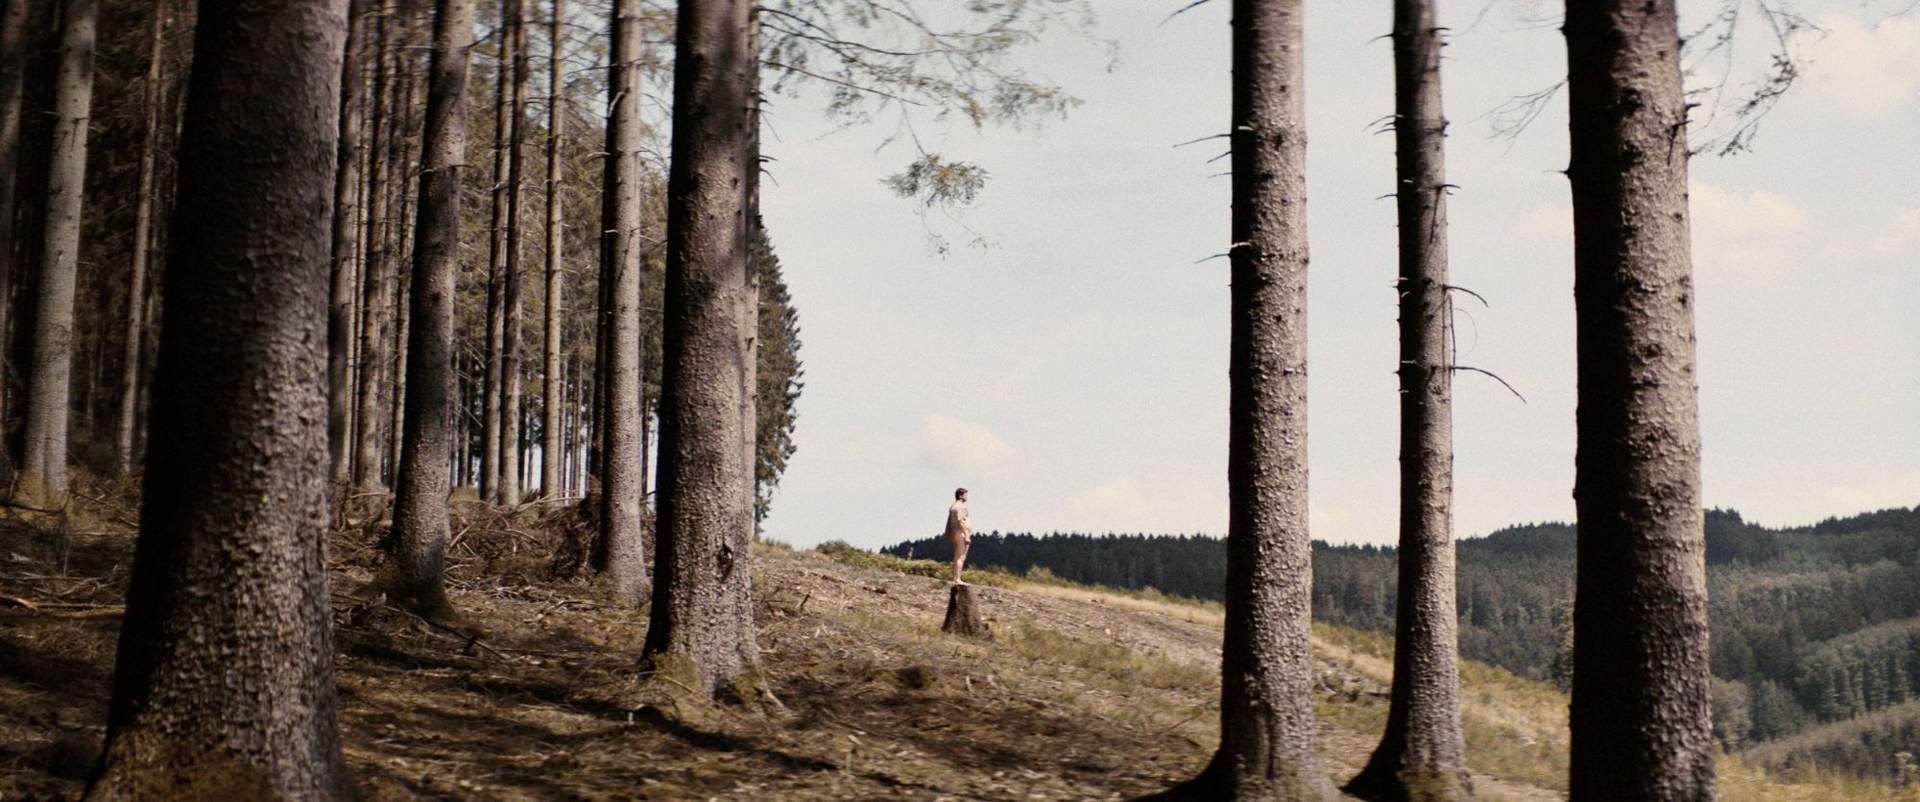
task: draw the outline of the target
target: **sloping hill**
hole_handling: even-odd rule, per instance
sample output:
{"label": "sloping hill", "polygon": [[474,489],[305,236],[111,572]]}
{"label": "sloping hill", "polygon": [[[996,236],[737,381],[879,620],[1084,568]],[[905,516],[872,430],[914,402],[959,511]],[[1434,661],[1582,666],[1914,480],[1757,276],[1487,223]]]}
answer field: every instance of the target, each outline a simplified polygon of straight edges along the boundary
{"label": "sloping hill", "polygon": [[[510,519],[468,507],[450,555],[455,602],[493,637],[474,643],[350,595],[369,579],[377,533],[370,528],[337,533],[333,547],[341,721],[349,765],[369,799],[1125,799],[1156,790],[1198,771],[1212,751],[1217,727],[1219,608],[987,575],[979,578],[994,641],[949,638],[938,633],[946,592],[935,567],[858,552],[798,552],[774,545],[758,550],[754,572],[767,684],[784,703],[782,711],[709,704],[643,681],[635,669],[646,617],[605,607],[589,583],[544,579],[555,555],[567,553],[564,527],[543,526],[536,509]],[[94,508],[60,528],[0,524],[0,798],[73,798],[101,737],[130,532],[120,511]],[[1469,664],[1464,697],[1470,756],[1482,799],[1558,799],[1565,772],[1565,698],[1550,686]],[[1322,748],[1329,772],[1342,781],[1363,762],[1384,719],[1387,643],[1375,635],[1326,626],[1317,633]],[[1780,786],[1734,762],[1726,764],[1729,799],[1830,799],[1831,786]]]}

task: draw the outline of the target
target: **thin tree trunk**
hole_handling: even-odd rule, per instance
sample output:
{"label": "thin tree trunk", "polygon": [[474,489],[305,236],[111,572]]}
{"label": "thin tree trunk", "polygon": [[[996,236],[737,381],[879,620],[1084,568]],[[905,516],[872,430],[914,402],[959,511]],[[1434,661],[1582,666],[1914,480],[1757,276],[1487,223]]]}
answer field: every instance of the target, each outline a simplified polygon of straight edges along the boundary
{"label": "thin tree trunk", "polygon": [[349,12],[349,31],[344,56],[332,232],[332,267],[329,309],[329,430],[330,481],[343,485],[351,479],[349,442],[353,391],[352,346],[358,245],[360,234],[358,194],[360,182],[360,131],[365,113],[359,77],[366,35],[365,17],[370,0],[352,0]]}
{"label": "thin tree trunk", "polygon": [[492,199],[487,294],[484,406],[480,496],[486,503],[499,503],[503,455],[501,451],[504,405],[501,368],[504,349],[504,283],[509,205],[511,120],[509,109],[511,76],[513,61],[511,27],[516,0],[500,0],[499,28],[495,33],[499,41],[495,86],[494,160],[491,190]]}
{"label": "thin tree trunk", "polygon": [[521,456],[522,374],[520,360],[522,328],[522,228],[525,122],[529,72],[525,0],[507,0],[511,17],[507,23],[511,46],[509,116],[507,211],[501,293],[501,349],[500,353],[501,397],[501,472],[499,482],[499,503],[514,507],[521,501],[520,460]]}
{"label": "thin tree trunk", "polygon": [[1458,649],[1452,509],[1451,366],[1447,346],[1450,315],[1446,237],[1445,128],[1440,77],[1442,39],[1432,0],[1396,0],[1393,38],[1396,79],[1395,121],[1400,269],[1396,284],[1400,308],[1399,394],[1401,413],[1399,574],[1393,675],[1387,729],[1365,768],[1345,789],[1364,798],[1388,800],[1444,800],[1470,797],[1458,700]]}
{"label": "thin tree trunk", "polygon": [[750,465],[743,464],[742,409],[748,406],[751,347],[740,321],[751,299],[747,178],[754,168],[752,116],[758,61],[752,47],[749,0],[681,0],[677,27],[664,315],[656,582],[644,652],[657,670],[683,674],[678,680],[707,690],[744,680],[758,671],[758,651],[752,620],[750,576],[753,503]]}
{"label": "thin tree trunk", "polygon": [[393,536],[383,582],[392,597],[434,621],[456,621],[444,589],[444,550],[449,537],[449,478],[445,460],[453,427],[450,391],[453,387],[454,311],[458,257],[461,183],[465,167],[468,61],[473,35],[473,0],[439,0],[434,31],[413,264],[412,327],[408,351],[403,443],[397,477]]}
{"label": "thin tree trunk", "polygon": [[97,22],[97,0],[67,0],[63,4],[62,50],[54,91],[54,120],[43,245],[36,303],[27,405],[24,460],[15,487],[15,502],[27,507],[52,508],[64,506],[67,490],[68,419],[74,336],[74,302],[81,229]]}
{"label": "thin tree trunk", "polygon": [[91,800],[167,798],[340,799],[350,796],[337,733],[330,608],[326,562],[326,317],[340,68],[346,26],[345,1],[273,4],[202,0],[180,158],[181,201],[174,216],[147,483],[116,668],[105,753],[86,797]]}
{"label": "thin tree trunk", "polygon": [[1564,30],[1568,45],[1578,371],[1576,502],[1578,521],[1570,791],[1572,799],[1708,800],[1715,796],[1709,701],[1708,627],[1688,220],[1686,114],[1676,10],[1673,1],[1569,3]]}
{"label": "thin tree trunk", "polygon": [[[5,432],[8,415],[10,335],[14,323],[13,306],[13,278],[15,271],[15,208],[20,176],[22,113],[26,73],[26,53],[32,16],[29,12],[30,3],[25,0],[12,0],[0,13],[0,432]],[[10,450],[0,446],[0,462],[6,462]]]}
{"label": "thin tree trunk", "polygon": [[[395,202],[398,206],[396,243],[396,264],[410,264],[415,230],[412,214],[415,210],[414,194],[408,190],[412,185],[414,153],[411,134],[419,125],[417,110],[421,77],[418,61],[409,51],[418,37],[417,18],[410,12],[400,52],[405,64],[403,74],[404,95],[398,116],[401,123],[398,140],[400,178],[394,182]],[[405,357],[410,334],[410,279],[404,281],[396,269],[395,286],[393,356],[390,369],[394,378],[390,395],[390,420],[388,428],[389,477],[397,477],[399,456],[403,435],[404,391],[406,378]]]}
{"label": "thin tree trunk", "polygon": [[383,0],[376,23],[378,45],[371,98],[374,110],[370,141],[369,219],[362,304],[360,378],[355,422],[357,433],[353,470],[354,486],[363,493],[377,490],[381,485],[381,393],[387,380],[386,369],[394,266],[391,251],[390,183],[392,168],[389,140],[395,133],[394,69],[396,62],[395,0]]}
{"label": "thin tree trunk", "polygon": [[150,10],[149,61],[144,90],[145,128],[138,185],[122,368],[116,420],[116,474],[125,477],[133,470],[134,434],[146,313],[144,306],[149,250],[152,238],[150,230],[156,204],[155,177],[157,157],[160,146],[160,104],[164,34],[169,11],[165,5],[157,4]]}
{"label": "thin tree trunk", "polygon": [[643,502],[639,485],[638,407],[642,378],[640,368],[640,303],[642,296],[642,139],[640,58],[644,34],[636,0],[614,0],[607,153],[603,191],[602,292],[605,333],[602,339],[605,387],[600,397],[606,406],[599,412],[603,467],[600,477],[600,528],[595,565],[607,575],[616,603],[637,609],[646,597],[649,582],[641,524]]}
{"label": "thin tree trunk", "polygon": [[1306,326],[1307,241],[1305,207],[1305,141],[1300,0],[1235,0],[1233,7],[1232,193],[1232,337],[1230,357],[1229,525],[1220,745],[1210,765],[1197,777],[1167,794],[1182,799],[1319,799],[1333,794],[1317,755],[1310,636],[1311,550],[1307,511]]}
{"label": "thin tree trunk", "polygon": [[549,23],[548,125],[546,149],[546,216],[543,396],[542,495],[548,498],[565,497],[563,428],[564,424],[561,327],[563,319],[564,254],[561,149],[564,124],[563,0],[552,0]]}

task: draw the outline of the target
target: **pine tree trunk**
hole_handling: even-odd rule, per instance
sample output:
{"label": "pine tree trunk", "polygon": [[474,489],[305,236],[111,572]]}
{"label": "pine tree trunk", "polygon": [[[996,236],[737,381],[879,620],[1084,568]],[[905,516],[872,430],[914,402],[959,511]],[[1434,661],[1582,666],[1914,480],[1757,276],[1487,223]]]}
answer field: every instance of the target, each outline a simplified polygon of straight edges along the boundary
{"label": "pine tree trunk", "polygon": [[1442,39],[1432,0],[1396,0],[1393,38],[1396,79],[1395,122],[1400,269],[1396,284],[1400,309],[1399,394],[1401,415],[1399,567],[1393,677],[1388,718],[1383,738],[1362,772],[1345,787],[1350,794],[1380,800],[1444,800],[1470,797],[1460,717],[1454,546],[1452,531],[1451,363],[1446,344],[1450,317],[1446,220],[1445,133],[1440,76]]}
{"label": "pine tree trunk", "polygon": [[656,582],[645,652],[658,669],[688,674],[683,679],[706,689],[727,684],[758,670],[758,652],[752,620],[750,574],[753,515],[751,466],[744,463],[742,409],[751,404],[741,380],[750,375],[751,348],[740,321],[751,299],[747,184],[755,164],[750,130],[758,55],[751,49],[750,0],[681,0],[677,29],[664,314]]}
{"label": "pine tree trunk", "polygon": [[54,120],[46,210],[29,370],[24,460],[16,480],[15,502],[27,507],[50,508],[64,506],[67,489],[68,418],[74,339],[74,302],[85,183],[89,120],[93,83],[98,0],[64,0],[60,59],[54,91]]}
{"label": "pine tree trunk", "polygon": [[1210,765],[1196,778],[1166,794],[1175,799],[1319,799],[1333,794],[1317,755],[1310,637],[1311,555],[1307,505],[1305,139],[1300,0],[1234,0],[1233,11],[1232,194],[1229,492],[1230,507],[1220,745]]}
{"label": "pine tree trunk", "polygon": [[522,232],[524,143],[527,127],[524,123],[529,67],[524,0],[507,0],[508,19],[503,21],[511,41],[510,98],[505,113],[509,115],[507,206],[501,293],[501,337],[500,366],[501,383],[499,503],[516,507],[521,500],[520,461],[521,453],[522,376],[520,358],[522,327]]}
{"label": "pine tree trunk", "polygon": [[332,267],[329,309],[329,426],[330,482],[343,485],[350,480],[350,426],[353,389],[352,346],[359,229],[360,142],[359,135],[363,123],[364,107],[359,77],[366,35],[365,15],[372,0],[352,0],[349,12],[349,29],[343,63],[332,237]]}
{"label": "pine tree trunk", "polygon": [[1673,0],[1569,4],[1564,31],[1568,45],[1578,371],[1576,498],[1578,526],[1572,703],[1571,799],[1706,800],[1714,797],[1713,741],[1710,726],[1707,596],[1701,499],[1687,192],[1686,100],[1682,88],[1677,19]]}
{"label": "pine tree trunk", "polygon": [[[14,324],[13,305],[13,278],[15,271],[15,221],[16,195],[20,182],[22,114],[26,72],[26,56],[31,20],[28,1],[14,0],[0,10],[0,432],[6,432],[10,409],[7,403],[11,332]],[[9,449],[0,446],[0,464],[8,461]]]}
{"label": "pine tree trunk", "polygon": [[150,231],[156,203],[155,176],[160,139],[160,114],[163,45],[167,11],[163,5],[157,5],[150,10],[149,61],[144,90],[145,119],[144,138],[138,183],[129,282],[128,305],[116,420],[116,475],[128,476],[133,468],[134,434],[146,311],[144,307],[148,256],[152,238]]}
{"label": "pine tree trunk", "polygon": [[499,28],[495,31],[499,44],[495,83],[494,160],[491,189],[492,199],[487,294],[483,432],[480,496],[487,503],[499,503],[503,456],[501,451],[504,411],[502,393],[502,359],[504,352],[504,280],[509,212],[511,117],[509,110],[511,75],[513,61],[511,27],[516,0],[499,0]]}
{"label": "pine tree trunk", "polygon": [[604,339],[604,408],[600,418],[603,470],[600,476],[600,527],[595,564],[606,574],[616,603],[639,608],[649,589],[642,529],[643,507],[639,474],[639,425],[641,317],[643,265],[641,251],[643,122],[641,117],[640,70],[644,31],[635,0],[618,0],[614,3],[610,84],[613,101],[609,109],[607,161],[603,190],[603,236],[602,249],[606,331]]}
{"label": "pine tree trunk", "polygon": [[[413,223],[416,210],[412,179],[416,157],[412,133],[420,126],[418,110],[420,88],[423,78],[418,60],[411,53],[420,35],[417,16],[410,11],[404,30],[401,52],[405,65],[402,76],[404,90],[397,117],[400,121],[397,143],[399,177],[393,181],[393,204],[399,209],[396,218],[396,265],[410,265],[416,228]],[[389,396],[388,454],[390,477],[397,477],[399,456],[403,438],[404,395],[406,378],[405,357],[410,337],[410,294],[411,270],[403,273],[396,267],[394,307],[395,322],[390,369],[394,378]]]}
{"label": "pine tree trunk", "polygon": [[378,34],[374,77],[370,99],[374,106],[369,149],[370,169],[367,241],[363,288],[358,398],[354,421],[357,431],[353,469],[353,484],[362,493],[377,491],[381,485],[381,394],[387,381],[388,344],[394,270],[391,246],[390,184],[392,167],[389,139],[395,134],[394,68],[397,62],[396,0],[383,0],[375,25]]}
{"label": "pine tree trunk", "polygon": [[552,0],[549,23],[548,125],[546,151],[546,218],[543,395],[542,496],[549,498],[565,497],[566,493],[563,470],[564,458],[563,431],[564,425],[561,327],[563,318],[563,221],[561,150],[564,122],[563,0]]}
{"label": "pine tree trunk", "polygon": [[202,0],[180,157],[180,199],[174,218],[142,518],[118,652],[106,747],[87,799],[343,799],[349,794],[337,732],[330,606],[326,562],[326,328],[340,64],[346,28],[345,0],[288,4]]}
{"label": "pine tree trunk", "polygon": [[461,186],[466,166],[468,53],[473,39],[473,0],[438,0],[425,120],[413,266],[413,289],[402,449],[395,486],[395,513],[388,565],[381,578],[390,596],[433,620],[447,621],[454,618],[444,590],[444,551],[450,535],[448,501],[450,478],[445,461],[453,426],[450,392],[454,387],[454,312],[458,258]]}

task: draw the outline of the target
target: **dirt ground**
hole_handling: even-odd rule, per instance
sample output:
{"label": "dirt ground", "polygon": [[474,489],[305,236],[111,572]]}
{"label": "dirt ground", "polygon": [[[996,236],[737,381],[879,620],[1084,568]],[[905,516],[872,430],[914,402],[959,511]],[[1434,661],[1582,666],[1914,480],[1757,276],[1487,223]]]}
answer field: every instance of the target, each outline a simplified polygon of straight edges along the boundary
{"label": "dirt ground", "polygon": [[[1124,799],[1150,793],[1198,771],[1212,750],[1217,722],[1217,613],[1055,588],[978,588],[995,637],[990,643],[939,634],[948,589],[940,580],[845,565],[818,554],[771,547],[755,552],[759,634],[767,683],[784,710],[701,704],[658,693],[637,672],[645,616],[605,606],[591,583],[550,579],[555,553],[567,554],[566,538],[533,508],[512,519],[465,506],[450,560],[455,603],[493,636],[476,644],[359,597],[377,560],[378,522],[332,535],[337,661],[343,742],[352,774],[367,799],[484,799],[967,800]],[[66,520],[0,520],[0,799],[75,799],[102,738],[121,603],[133,525],[126,507],[95,500]],[[1379,705],[1383,686],[1332,655],[1320,666],[1323,691],[1330,702]],[[1336,781],[1351,775],[1372,745],[1370,736],[1323,723],[1323,748]],[[1556,794],[1486,778],[1483,788],[1502,798],[1556,798]]]}

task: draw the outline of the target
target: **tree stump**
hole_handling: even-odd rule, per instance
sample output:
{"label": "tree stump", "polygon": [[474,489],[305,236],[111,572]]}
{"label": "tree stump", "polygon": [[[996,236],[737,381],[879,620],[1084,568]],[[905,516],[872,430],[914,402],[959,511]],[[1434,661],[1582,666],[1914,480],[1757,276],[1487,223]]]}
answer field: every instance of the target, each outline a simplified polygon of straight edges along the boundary
{"label": "tree stump", "polygon": [[952,585],[950,589],[949,603],[942,630],[946,633],[991,639],[992,635],[988,626],[981,616],[977,605],[973,585]]}

